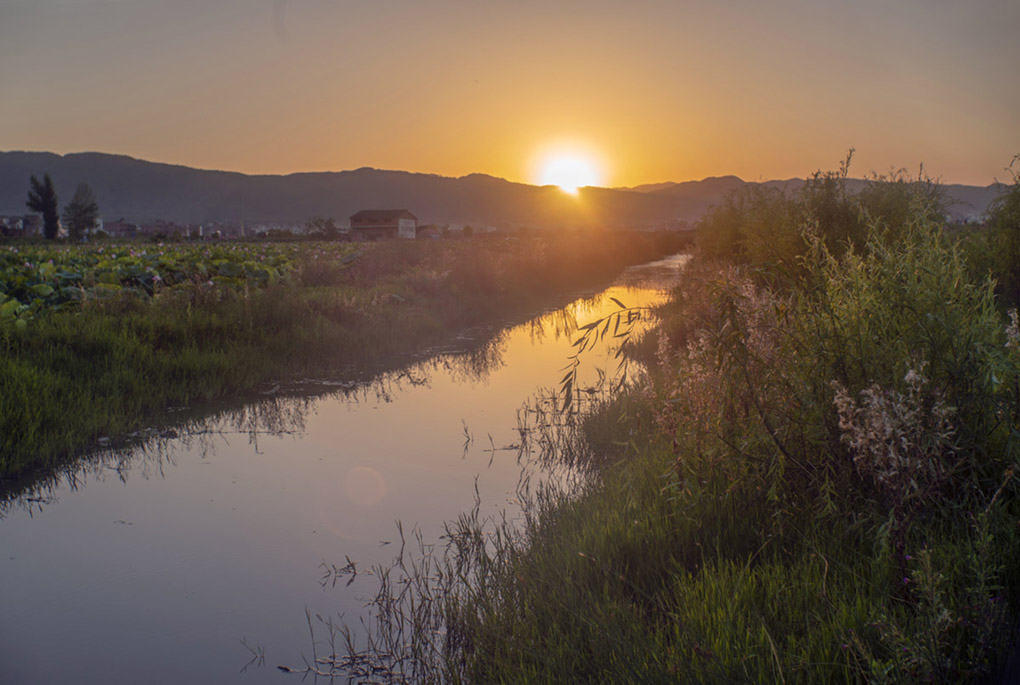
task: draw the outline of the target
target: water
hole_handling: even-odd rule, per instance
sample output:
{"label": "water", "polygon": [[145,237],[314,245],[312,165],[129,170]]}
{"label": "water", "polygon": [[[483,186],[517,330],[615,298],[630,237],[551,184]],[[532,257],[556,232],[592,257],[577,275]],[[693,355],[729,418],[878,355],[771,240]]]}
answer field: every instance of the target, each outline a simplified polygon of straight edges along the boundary
{"label": "water", "polygon": [[[205,682],[228,683],[296,682],[301,678],[278,671],[276,665],[301,667],[313,652],[306,612],[356,622],[375,589],[372,578],[361,573],[354,584],[334,583],[327,570],[354,560],[360,570],[391,561],[399,544],[397,520],[406,532],[418,528],[426,541],[437,541],[444,523],[473,505],[477,490],[484,512],[513,511],[515,491],[520,477],[518,412],[524,403],[561,380],[576,328],[616,309],[613,297],[630,307],[655,305],[686,259],[678,256],[629,270],[608,290],[505,330],[476,331],[406,369],[365,384],[346,379],[277,388],[263,400],[195,420],[133,449],[109,452],[58,473],[0,504],[0,681],[14,683]],[[586,353],[580,381],[592,382],[599,368],[616,369],[609,350]]]}

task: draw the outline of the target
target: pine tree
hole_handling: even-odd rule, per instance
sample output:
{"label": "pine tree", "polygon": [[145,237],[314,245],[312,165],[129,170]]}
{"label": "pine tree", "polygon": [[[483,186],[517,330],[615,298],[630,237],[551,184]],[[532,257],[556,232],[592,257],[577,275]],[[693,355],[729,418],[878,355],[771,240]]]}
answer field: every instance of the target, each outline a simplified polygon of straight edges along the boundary
{"label": "pine tree", "polygon": [[92,190],[87,184],[80,182],[71,201],[64,209],[63,217],[71,240],[77,242],[89,231],[95,228],[99,218],[99,208]]}
{"label": "pine tree", "polygon": [[42,214],[44,225],[44,234],[47,239],[56,239],[59,227],[58,204],[57,194],[48,172],[41,183],[33,174],[30,178],[30,188],[26,204],[29,209]]}

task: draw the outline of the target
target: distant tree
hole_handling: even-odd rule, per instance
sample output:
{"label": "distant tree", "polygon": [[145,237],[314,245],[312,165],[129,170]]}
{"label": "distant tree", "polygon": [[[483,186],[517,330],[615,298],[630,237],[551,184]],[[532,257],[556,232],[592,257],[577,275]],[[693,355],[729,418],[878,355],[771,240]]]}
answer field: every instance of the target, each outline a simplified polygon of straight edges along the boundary
{"label": "distant tree", "polygon": [[44,234],[47,239],[56,239],[59,230],[58,199],[51,177],[46,173],[41,183],[33,174],[30,178],[30,187],[26,204],[30,210],[42,214],[44,225]]}
{"label": "distant tree", "polygon": [[465,237],[472,237],[474,233],[474,229],[469,225],[465,225],[462,230],[462,235]]}
{"label": "distant tree", "polygon": [[315,216],[308,220],[306,227],[307,234],[328,238],[333,238],[339,235],[339,229],[333,217],[326,218]]}
{"label": "distant tree", "polygon": [[78,241],[87,233],[95,228],[99,219],[99,208],[91,188],[86,183],[79,183],[71,202],[64,209],[63,216],[71,241]]}

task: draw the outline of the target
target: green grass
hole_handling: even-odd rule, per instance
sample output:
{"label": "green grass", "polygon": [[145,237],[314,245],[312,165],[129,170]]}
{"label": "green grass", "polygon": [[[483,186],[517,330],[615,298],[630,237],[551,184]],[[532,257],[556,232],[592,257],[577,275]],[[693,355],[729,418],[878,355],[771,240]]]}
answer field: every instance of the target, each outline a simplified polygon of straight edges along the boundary
{"label": "green grass", "polygon": [[528,532],[529,546],[495,554],[509,561],[502,567],[491,565],[487,581],[462,590],[464,603],[445,607],[465,638],[453,654],[443,678],[473,682],[754,682],[967,681],[992,671],[1010,633],[1005,598],[997,588],[980,586],[979,568],[1002,568],[1019,549],[1014,526],[1016,510],[996,512],[996,558],[980,565],[974,530],[967,525],[919,530],[905,589],[896,560],[872,528],[856,529],[850,519],[785,521],[785,533],[776,535],[768,507],[731,491],[724,482],[679,488],[671,472],[669,449],[659,445],[631,455],[582,496],[559,501],[541,513],[539,525]]}
{"label": "green grass", "polygon": [[[113,438],[152,422],[161,422],[168,407],[197,404],[253,391],[267,382],[295,375],[399,364],[406,355],[438,343],[466,326],[527,314],[577,290],[604,283],[627,264],[652,259],[678,246],[667,238],[607,234],[598,236],[559,235],[450,241],[410,241],[343,248],[312,244],[259,245],[260,253],[285,252],[290,276],[271,282],[239,276],[210,284],[204,278],[146,292],[126,287],[112,298],[88,299],[0,323],[0,479],[56,465],[105,437]],[[70,253],[61,258],[79,265],[88,261]],[[136,265],[116,267],[134,273]]]}
{"label": "green grass", "polygon": [[[587,472],[582,486],[532,491],[523,525],[481,519],[478,508],[452,525],[447,556],[418,563],[431,573],[402,568],[415,591],[396,604],[380,595],[377,605],[386,609],[377,644],[392,652],[410,637],[412,658],[403,669],[422,680],[498,683],[595,682],[989,682],[1001,677],[1020,617],[1020,477],[1020,334],[986,277],[944,233],[927,206],[902,185],[871,195],[884,200],[884,216],[854,224],[855,240],[830,251],[820,223],[801,233],[801,255],[740,251],[738,262],[696,259],[660,314],[660,327],[634,348],[648,361],[646,379],[539,441]],[[826,205],[816,196],[800,200],[793,215],[810,213]],[[839,207],[852,207],[852,198],[839,194]],[[929,184],[915,190],[930,199]]]}

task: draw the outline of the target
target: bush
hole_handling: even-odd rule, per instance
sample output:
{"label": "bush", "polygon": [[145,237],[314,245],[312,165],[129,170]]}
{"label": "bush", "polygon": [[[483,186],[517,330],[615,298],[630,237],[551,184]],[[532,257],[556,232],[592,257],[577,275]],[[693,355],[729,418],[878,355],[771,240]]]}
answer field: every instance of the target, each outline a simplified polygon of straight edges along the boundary
{"label": "bush", "polygon": [[[1020,452],[1020,314],[1003,321],[989,280],[971,281],[968,268],[931,213],[919,204],[901,219],[895,238],[875,220],[867,226],[868,242],[835,255],[820,235],[809,239],[799,289],[774,290],[762,284],[746,266],[696,265],[664,310],[655,367],[643,397],[673,460],[672,484],[662,490],[675,508],[676,526],[697,520],[703,545],[713,544],[713,556],[699,573],[676,572],[676,643],[689,678],[773,678],[782,672],[906,682],[971,680],[989,672],[1005,645],[1004,627],[1017,612],[1020,581],[1009,560],[1019,551],[1014,518],[1018,512],[1013,474]],[[791,606],[790,586],[778,579],[800,575],[796,598],[815,593],[825,601]],[[740,508],[720,518],[717,512],[722,502],[740,502]],[[819,583],[819,556],[834,563]],[[747,675],[747,657],[765,659]],[[799,631],[810,614],[814,632]],[[817,671],[807,664],[824,661],[830,665]]]}
{"label": "bush", "polygon": [[839,256],[847,250],[866,251],[874,238],[880,237],[882,242],[898,242],[908,232],[911,221],[941,222],[945,211],[944,193],[939,185],[922,174],[916,181],[902,170],[884,175],[873,174],[863,189],[855,196],[847,186],[852,149],[838,171],[815,172],[797,192],[790,194],[775,188],[747,186],[726,197],[720,205],[709,211],[699,224],[699,245],[706,256],[755,266],[759,274],[774,282],[796,280],[804,274],[798,263],[808,254],[810,244],[819,240],[829,253]]}
{"label": "bush", "polygon": [[912,221],[921,219],[927,222],[937,223],[943,220],[947,208],[944,191],[938,183],[923,174],[923,168],[917,179],[913,179],[905,170],[901,169],[887,174],[873,174],[866,185],[856,196],[862,210],[869,221],[888,236],[897,236]]}
{"label": "bush", "polygon": [[996,250],[995,275],[999,282],[999,291],[1009,306],[1020,306],[1020,175],[1011,169],[1020,158],[1019,154],[1014,159],[1010,169],[1014,182],[995,200],[990,209],[988,223],[992,236],[992,241]]}

